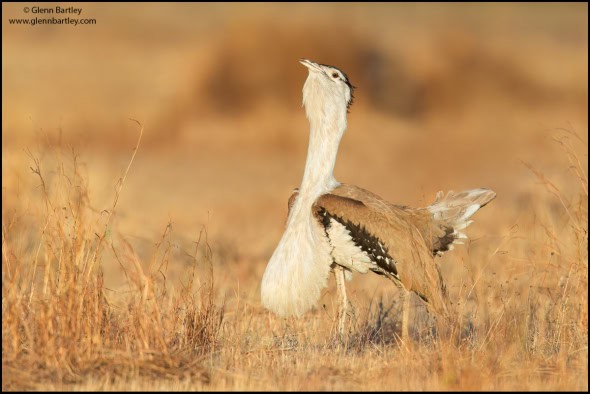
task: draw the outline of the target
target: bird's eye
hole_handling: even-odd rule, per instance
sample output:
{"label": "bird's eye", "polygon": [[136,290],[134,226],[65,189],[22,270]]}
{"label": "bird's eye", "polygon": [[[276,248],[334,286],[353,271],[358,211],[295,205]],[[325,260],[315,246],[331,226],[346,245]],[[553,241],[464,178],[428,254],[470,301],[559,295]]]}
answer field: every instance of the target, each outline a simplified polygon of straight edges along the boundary
{"label": "bird's eye", "polygon": [[339,77],[338,73],[334,72],[333,74],[332,72],[332,77],[334,78],[338,78]]}

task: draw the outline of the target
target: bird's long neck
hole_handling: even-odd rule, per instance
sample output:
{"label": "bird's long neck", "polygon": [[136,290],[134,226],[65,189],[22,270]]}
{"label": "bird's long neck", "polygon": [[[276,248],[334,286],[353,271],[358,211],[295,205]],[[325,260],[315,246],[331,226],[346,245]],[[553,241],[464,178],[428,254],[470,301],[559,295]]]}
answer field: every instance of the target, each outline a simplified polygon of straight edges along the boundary
{"label": "bird's long neck", "polygon": [[300,315],[310,309],[318,301],[322,289],[326,287],[331,264],[333,260],[329,242],[320,223],[315,220],[312,211],[312,206],[318,197],[333,190],[338,184],[333,175],[339,143],[346,128],[346,107],[331,106],[316,95],[306,96],[311,90],[304,89],[304,101],[311,127],[307,159],[303,178],[297,199],[291,209],[284,233],[267,266],[261,284],[261,296],[263,305],[281,316]]}
{"label": "bird's long neck", "polygon": [[333,174],[340,141],[346,128],[346,112],[340,113],[335,111],[327,115],[324,110],[323,116],[315,118],[310,116],[310,136],[306,163],[302,182],[299,191],[299,198],[301,201],[301,209],[308,210],[316,199],[320,196],[332,190],[339,185]]}

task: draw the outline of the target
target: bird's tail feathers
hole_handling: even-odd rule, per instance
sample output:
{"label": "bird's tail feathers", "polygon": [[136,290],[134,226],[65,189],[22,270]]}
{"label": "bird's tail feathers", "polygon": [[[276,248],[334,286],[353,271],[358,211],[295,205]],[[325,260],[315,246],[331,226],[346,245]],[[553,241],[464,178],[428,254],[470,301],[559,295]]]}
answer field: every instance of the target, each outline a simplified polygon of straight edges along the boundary
{"label": "bird's tail feathers", "polygon": [[462,231],[474,221],[469,219],[481,208],[495,198],[496,194],[493,190],[482,188],[457,192],[450,191],[445,195],[441,190],[437,193],[435,201],[427,207],[428,211],[432,214],[434,221],[439,223],[441,227],[448,229],[445,237],[449,241],[445,248],[436,252],[441,252],[454,249],[452,244],[462,244],[464,239],[468,238],[466,234]]}

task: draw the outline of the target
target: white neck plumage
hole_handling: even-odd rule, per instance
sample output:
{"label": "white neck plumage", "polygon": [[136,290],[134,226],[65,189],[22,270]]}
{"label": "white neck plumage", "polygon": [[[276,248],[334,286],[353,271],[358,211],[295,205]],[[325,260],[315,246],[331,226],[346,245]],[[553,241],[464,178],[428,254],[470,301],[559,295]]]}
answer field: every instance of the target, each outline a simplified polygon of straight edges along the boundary
{"label": "white neck plumage", "polygon": [[[324,105],[310,105],[310,96],[304,87],[304,102],[311,128],[307,159],[303,178],[296,201],[291,209],[284,234],[268,264],[262,280],[261,289],[261,297],[264,306],[281,316],[300,315],[310,309],[318,300],[322,289],[326,286],[331,263],[330,247],[323,228],[314,218],[312,212],[312,205],[318,197],[329,192],[339,185],[333,175],[339,144],[346,128],[346,105],[328,105],[335,103],[323,102]],[[318,108],[318,113],[311,113],[309,108]]]}
{"label": "white neck plumage", "polygon": [[[346,120],[344,117],[343,122],[321,122],[310,121],[311,125],[309,145],[303,178],[299,190],[299,195],[291,213],[302,211],[306,216],[310,216],[311,212],[310,208],[317,198],[324,194],[329,192],[339,185],[333,175],[339,144],[346,127]],[[291,221],[294,216],[300,216],[291,214],[289,220]]]}

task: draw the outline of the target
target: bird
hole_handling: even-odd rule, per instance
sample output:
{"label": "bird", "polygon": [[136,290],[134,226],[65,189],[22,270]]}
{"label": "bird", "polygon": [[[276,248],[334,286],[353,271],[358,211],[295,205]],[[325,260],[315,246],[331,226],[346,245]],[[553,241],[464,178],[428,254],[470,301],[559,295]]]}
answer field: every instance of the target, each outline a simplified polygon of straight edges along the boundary
{"label": "bird", "polygon": [[333,174],[340,142],[347,128],[347,117],[354,98],[354,87],[345,73],[340,68],[300,58],[300,63],[308,69],[308,76],[303,87],[303,104],[310,127],[308,151],[301,183],[288,200],[288,214],[284,232],[267,265],[261,281],[261,300],[264,307],[282,317],[301,316],[315,306],[328,282],[330,272],[334,273],[339,301],[339,315],[338,331],[341,337],[345,334],[345,321],[349,305],[344,280],[351,280],[353,273],[363,274],[373,272],[390,280],[406,293],[402,316],[402,337],[408,335],[407,321],[410,291],[416,293],[436,315],[449,316],[449,302],[442,276],[435,258],[464,242],[467,237],[463,230],[472,223],[471,216],[496,197],[496,193],[490,189],[480,188],[459,192],[437,193],[434,202],[426,207],[416,208],[393,204],[373,193],[358,186],[338,182]]}

